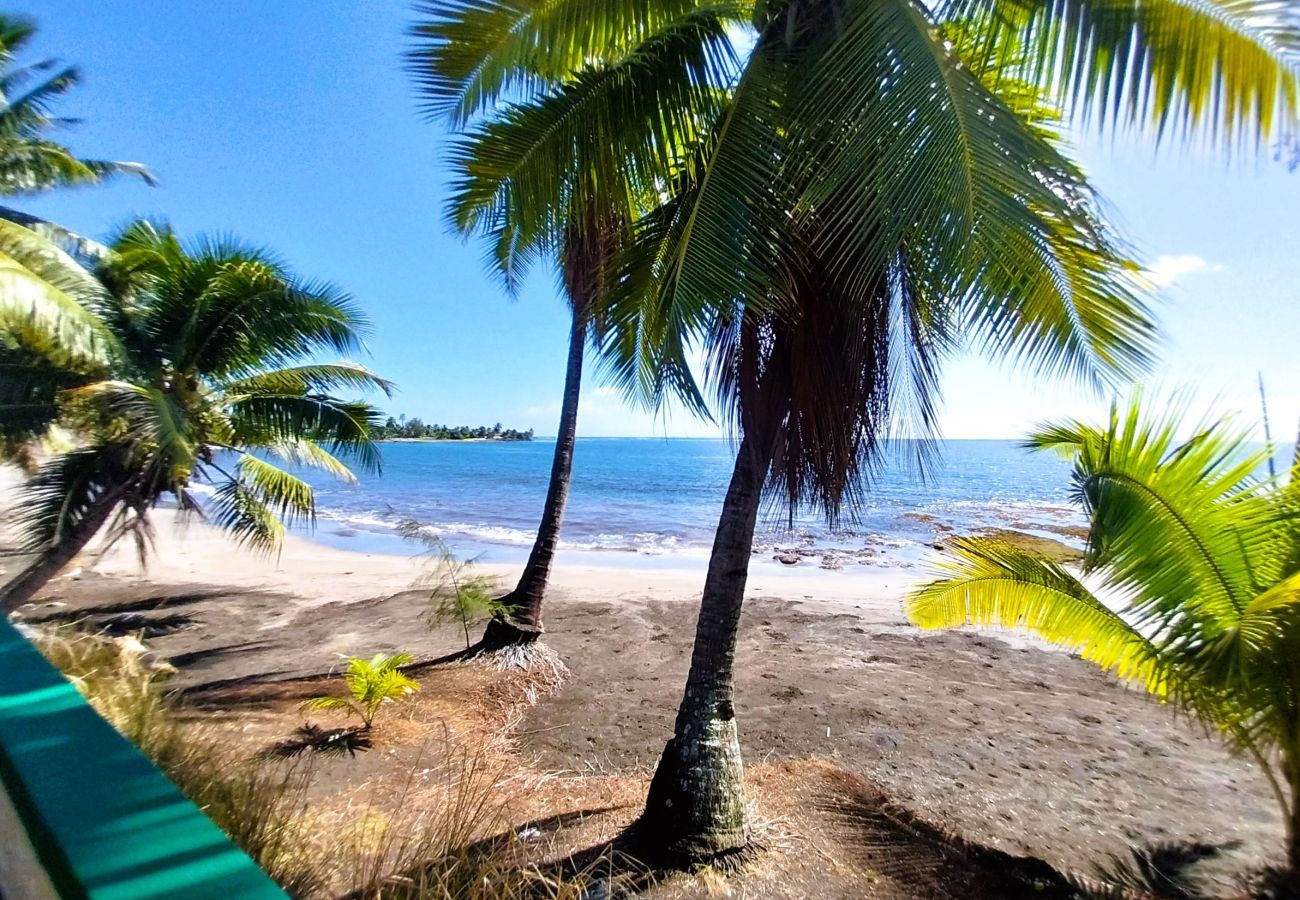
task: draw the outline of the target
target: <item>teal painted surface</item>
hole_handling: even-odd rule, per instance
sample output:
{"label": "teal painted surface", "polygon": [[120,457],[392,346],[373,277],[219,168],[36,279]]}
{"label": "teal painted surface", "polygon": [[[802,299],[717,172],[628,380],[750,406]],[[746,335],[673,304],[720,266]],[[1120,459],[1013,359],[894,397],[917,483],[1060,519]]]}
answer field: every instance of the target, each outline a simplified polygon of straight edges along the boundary
{"label": "teal painted surface", "polygon": [[155,898],[284,900],[285,894],[135,748],[94,712],[74,688],[7,621],[0,622],[0,749],[0,780],[11,798],[47,871],[63,897],[99,900],[151,900]]}

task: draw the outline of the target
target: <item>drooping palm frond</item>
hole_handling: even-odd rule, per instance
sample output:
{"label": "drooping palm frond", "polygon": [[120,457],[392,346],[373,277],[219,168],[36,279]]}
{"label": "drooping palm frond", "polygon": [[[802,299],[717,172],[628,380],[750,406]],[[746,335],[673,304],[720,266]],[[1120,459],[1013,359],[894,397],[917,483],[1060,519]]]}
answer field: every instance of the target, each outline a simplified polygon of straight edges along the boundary
{"label": "drooping palm frond", "polygon": [[285,438],[300,437],[326,445],[330,452],[350,456],[365,470],[378,471],[380,464],[379,450],[373,438],[373,428],[379,424],[380,412],[369,404],[342,400],[323,394],[257,394],[233,394],[227,397],[235,444],[257,447],[273,447]]}
{"label": "drooping palm frond", "polygon": [[328,452],[316,442],[303,437],[285,437],[266,446],[265,451],[294,466],[316,468],[325,471],[341,481],[348,483],[355,483],[356,477],[343,461]]}
{"label": "drooping palm frond", "polygon": [[1159,137],[1168,133],[1184,141],[1199,135],[1216,144],[1259,143],[1277,132],[1295,129],[1300,82],[1300,11],[1294,3],[1266,0],[949,0],[936,4],[940,16],[967,21],[990,37],[987,47],[991,56],[1019,60],[1015,76],[1048,86],[1067,114],[1102,125],[1151,127]]}
{"label": "drooping palm frond", "polygon": [[925,628],[942,628],[970,624],[1026,629],[1078,653],[1083,658],[1156,691],[1163,690],[1164,678],[1158,649],[1129,622],[1098,600],[1086,586],[1060,565],[995,539],[959,538],[946,543],[947,556],[935,567],[938,578],[908,595],[904,609],[913,622]]}
{"label": "drooping palm frond", "polygon": [[283,522],[290,525],[300,518],[314,519],[315,510],[313,489],[310,485],[282,469],[251,454],[242,454],[236,465],[239,480],[267,507]]}
{"label": "drooping palm frond", "polygon": [[230,479],[216,487],[211,504],[207,507],[206,514],[209,521],[228,532],[238,543],[260,552],[270,552],[280,547],[285,533],[284,525],[262,499],[240,479]]}
{"label": "drooping palm frond", "polygon": [[105,507],[115,505],[126,493],[129,486],[111,448],[90,446],[55,456],[41,465],[24,487],[24,501],[14,512],[25,549],[34,552],[45,552],[96,518],[106,518]]}
{"label": "drooping palm frond", "polygon": [[121,349],[116,336],[96,314],[105,302],[103,287],[63,250],[37,232],[0,217],[0,338],[67,370],[87,374],[106,370],[120,357]]}

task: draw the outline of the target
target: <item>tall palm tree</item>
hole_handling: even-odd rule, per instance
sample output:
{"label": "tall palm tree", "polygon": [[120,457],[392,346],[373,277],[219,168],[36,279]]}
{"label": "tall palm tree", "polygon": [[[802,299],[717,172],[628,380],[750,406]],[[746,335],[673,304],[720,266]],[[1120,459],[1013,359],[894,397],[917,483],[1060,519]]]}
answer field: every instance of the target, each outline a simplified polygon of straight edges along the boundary
{"label": "tall palm tree", "polygon": [[[604,347],[619,381],[654,401],[671,391],[701,398],[682,345],[702,341],[709,351],[708,383],[740,440],[706,578],[690,671],[675,728],[650,787],[643,832],[665,849],[695,860],[734,852],[748,841],[732,684],[735,643],[755,525],[764,493],[835,516],[863,490],[884,437],[896,433],[932,434],[936,370],[948,347],[972,339],[996,356],[1032,370],[1071,374],[1095,382],[1141,371],[1153,332],[1126,255],[1103,226],[1087,183],[1049,129],[1059,115],[1248,147],[1295,123],[1300,10],[1271,0],[948,0],[768,0],[753,4],[743,63],[721,89],[728,100],[708,122],[690,154],[673,161],[657,210],[637,221],[633,241],[615,262]],[[450,100],[461,109],[580,78],[591,67],[650,40],[685,10],[707,5],[686,0],[634,0],[594,5],[573,0],[480,0],[449,16],[466,88]],[[634,152],[636,129],[612,152]]]}
{"label": "tall palm tree", "polygon": [[1042,427],[1027,438],[1026,447],[1054,451],[1073,460],[1072,495],[1091,523],[1081,576],[1043,557],[991,539],[967,538],[951,541],[938,578],[911,593],[905,606],[909,617],[924,628],[971,624],[1026,628],[1102,667],[1137,682],[1165,700],[1189,711],[1256,759],[1268,777],[1287,824],[1287,858],[1293,878],[1300,879],[1300,649],[1300,455],[1286,484],[1259,478],[1273,448],[1250,450],[1246,434],[1221,420],[1179,440],[1180,410],[1153,413],[1134,398],[1126,410],[1115,407],[1101,428],[1076,421]]}
{"label": "tall palm tree", "polygon": [[[543,632],[542,611],[570,484],[587,336],[599,343],[610,289],[606,273],[629,238],[631,226],[660,181],[672,175],[672,150],[690,142],[719,99],[708,87],[735,62],[725,30],[726,16],[716,8],[696,10],[685,4],[676,19],[664,20],[652,39],[631,47],[610,47],[574,80],[538,83],[532,90],[502,96],[496,90],[483,95],[471,106],[464,101],[482,74],[477,66],[465,67],[464,17],[472,18],[472,5],[459,0],[440,0],[420,6],[426,19],[411,30],[419,42],[408,58],[431,115],[454,128],[467,128],[449,151],[456,175],[447,220],[459,233],[486,235],[489,263],[512,294],[534,262],[555,260],[571,315],[564,391],[548,488],[534,544],[516,587],[500,601],[511,613],[494,616],[479,647],[487,650],[533,642]],[[636,129],[637,142],[628,143],[628,131]],[[638,152],[620,152],[638,143]]]}
{"label": "tall palm tree", "polygon": [[[350,454],[368,469],[378,467],[378,454],[369,431],[378,414],[368,404],[339,400],[329,392],[338,388],[389,391],[388,383],[355,363],[316,363],[318,353],[357,351],[365,322],[348,297],[329,285],[301,281],[267,252],[226,241],[183,244],[169,227],[139,220],[114,239],[92,273],[36,233],[0,220],[0,254],[29,265],[0,270],[0,371],[5,372],[0,434],[11,449],[61,428],[69,449],[54,453],[35,470],[16,515],[33,562],[0,590],[0,608],[9,611],[27,601],[107,526],[109,541],[131,534],[144,554],[150,532],[149,511],[166,493],[174,496],[181,511],[202,515],[257,549],[274,549],[284,533],[284,522],[315,514],[311,486],[267,458],[320,468],[346,480],[354,476],[336,454]],[[196,480],[211,483],[216,491],[206,506],[192,492]]]}
{"label": "tall palm tree", "polygon": [[139,163],[117,162],[78,158],[67,147],[48,137],[50,132],[74,124],[76,120],[54,116],[51,107],[80,82],[80,72],[51,58],[20,66],[15,58],[26,49],[36,34],[36,26],[27,20],[0,13],[0,194],[7,195],[36,193],[56,188],[96,183],[115,175],[133,175],[151,184],[155,181],[148,169]]}

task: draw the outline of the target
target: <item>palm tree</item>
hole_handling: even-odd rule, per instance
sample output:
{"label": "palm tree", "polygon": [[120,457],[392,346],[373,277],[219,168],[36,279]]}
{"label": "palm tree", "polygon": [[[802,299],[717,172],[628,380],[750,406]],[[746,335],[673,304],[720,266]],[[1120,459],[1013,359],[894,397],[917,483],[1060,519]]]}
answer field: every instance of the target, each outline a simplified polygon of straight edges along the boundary
{"label": "palm tree", "polygon": [[905,607],[914,622],[928,629],[968,624],[1026,628],[1143,687],[1192,714],[1255,758],[1267,776],[1287,824],[1287,858],[1293,877],[1300,878],[1300,643],[1300,455],[1286,484],[1259,478],[1273,448],[1250,450],[1245,433],[1222,421],[1199,428],[1189,440],[1178,439],[1182,411],[1152,413],[1135,397],[1126,410],[1115,407],[1102,428],[1074,421],[1042,427],[1025,441],[1028,448],[1055,451],[1074,461],[1073,498],[1091,520],[1087,552],[1080,576],[1034,553],[992,539],[968,538],[951,541],[935,580],[911,593]]}
{"label": "palm tree", "polygon": [[49,112],[54,103],[80,82],[80,72],[49,58],[20,66],[15,59],[30,43],[36,32],[35,24],[20,18],[0,13],[0,194],[7,195],[35,193],[55,188],[95,183],[112,176],[124,174],[138,177],[150,184],[155,183],[152,174],[141,164],[77,158],[66,146],[48,138],[48,132],[76,123],[72,119],[57,117]]}
{"label": "palm tree", "polygon": [[[735,643],[754,531],[763,494],[837,515],[860,495],[887,435],[932,435],[936,372],[948,348],[972,339],[1000,360],[1097,382],[1142,370],[1153,332],[1126,255],[1103,225],[1084,175],[1064,155],[1052,124],[1062,116],[1250,146],[1295,123],[1300,12],[1292,5],[1256,0],[1186,4],[1175,0],[774,0],[717,6],[732,22],[752,13],[743,61],[729,80],[705,81],[698,94],[724,93],[716,115],[665,106],[657,116],[703,122],[689,151],[665,162],[658,209],[636,221],[632,242],[614,260],[603,347],[618,381],[653,402],[671,391],[701,401],[683,346],[702,342],[709,354],[708,383],[740,442],[704,588],[690,671],[675,728],[653,780],[642,821],[647,837],[668,851],[696,860],[736,852],[749,840],[732,687]],[[581,80],[611,58],[632,53],[704,3],[664,0],[592,4],[571,0],[481,0],[445,14],[465,87],[447,100],[463,110]],[[632,123],[611,132],[610,153],[632,157],[655,141]]]}
{"label": "palm tree", "polygon": [[[459,0],[441,0],[421,5],[426,20],[411,30],[419,42],[408,58],[431,115],[456,128],[468,128],[449,153],[457,175],[447,219],[461,234],[486,234],[489,263],[512,294],[534,261],[556,259],[571,318],[564,390],[548,488],[534,544],[516,587],[499,601],[508,612],[492,617],[479,649],[486,650],[534,642],[543,632],[542,609],[570,485],[587,336],[599,343],[610,286],[605,274],[630,236],[630,227],[660,180],[673,172],[663,161],[675,147],[690,142],[717,98],[707,87],[711,76],[734,61],[719,9],[690,10],[665,26],[650,40],[631,48],[610,48],[577,79],[537,85],[538,89],[505,99],[495,90],[469,106],[463,101],[481,75],[477,66],[465,66],[461,16],[472,17],[471,5]],[[644,131],[639,152],[627,152],[629,129]],[[687,110],[694,118],[673,116],[676,110]]]}
{"label": "palm tree", "polygon": [[[16,513],[33,562],[0,591],[0,609],[11,610],[25,602],[108,525],[110,542],[131,533],[144,554],[150,531],[148,511],[169,493],[184,513],[199,513],[257,549],[274,549],[285,531],[283,522],[314,515],[313,491],[307,483],[268,461],[268,457],[320,468],[346,480],[354,476],[336,454],[350,454],[367,468],[378,468],[378,453],[369,431],[378,414],[366,403],[342,401],[328,393],[338,388],[389,391],[388,383],[357,364],[313,362],[319,352],[359,350],[364,321],[348,297],[329,285],[304,283],[266,252],[226,241],[184,244],[165,226],[141,220],[123,230],[91,273],[44,238],[13,223],[0,222],[0,252],[31,266],[0,271],[0,367],[5,373],[0,433],[11,448],[61,431],[64,446],[37,467]],[[206,506],[192,492],[195,481],[211,482],[216,492]]]}

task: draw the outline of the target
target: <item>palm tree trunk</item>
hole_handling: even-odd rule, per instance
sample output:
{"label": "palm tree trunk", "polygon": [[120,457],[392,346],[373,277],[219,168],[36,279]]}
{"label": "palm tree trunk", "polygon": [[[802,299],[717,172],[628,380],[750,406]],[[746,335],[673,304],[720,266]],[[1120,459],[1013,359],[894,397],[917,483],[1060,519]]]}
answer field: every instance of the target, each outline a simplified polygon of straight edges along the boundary
{"label": "palm tree trunk", "polygon": [[117,493],[112,493],[87,511],[86,515],[73,527],[68,529],[57,544],[40,553],[35,560],[0,589],[0,610],[6,615],[29,601],[56,575],[81,552],[107,521],[117,504]]}
{"label": "palm tree trunk", "polygon": [[583,305],[575,302],[569,345],[564,392],[549,484],[542,515],[532,550],[516,588],[500,600],[514,609],[511,615],[494,617],[487,626],[481,644],[486,650],[534,642],[544,631],[542,620],[543,604],[570,486],[586,337],[586,318]]}
{"label": "palm tree trunk", "polygon": [[675,726],[675,736],[667,743],[653,779],[640,825],[645,839],[671,857],[692,862],[713,859],[744,849],[749,842],[743,791],[743,768],[733,703],[733,664],[740,616],[763,482],[771,460],[770,442],[754,440],[747,434],[741,443],[719,521],[701,603],[690,669]]}
{"label": "palm tree trunk", "polygon": [[1300,885],[1300,800],[1297,800],[1293,793],[1292,803],[1290,813],[1290,820],[1288,824],[1288,864],[1289,872],[1295,884]]}

